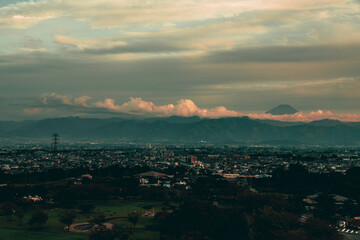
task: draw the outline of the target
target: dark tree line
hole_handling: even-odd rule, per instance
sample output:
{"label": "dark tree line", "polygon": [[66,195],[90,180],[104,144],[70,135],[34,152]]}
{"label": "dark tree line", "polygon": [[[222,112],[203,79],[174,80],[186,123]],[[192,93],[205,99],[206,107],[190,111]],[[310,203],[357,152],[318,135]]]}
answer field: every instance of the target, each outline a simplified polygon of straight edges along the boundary
{"label": "dark tree line", "polygon": [[[315,239],[320,240],[338,240],[342,239],[338,232],[328,227],[328,223],[320,219],[310,219],[304,223],[299,222],[299,215],[296,213],[295,208],[288,203],[286,207],[282,206],[282,202],[287,201],[277,196],[262,196],[260,201],[259,196],[253,195],[248,195],[246,201],[239,201],[239,205],[227,206],[213,206],[210,202],[202,201],[198,201],[186,202],[173,212],[168,212],[164,211],[156,215],[156,219],[159,224],[162,240],[189,239],[198,240],[202,239],[217,240],[226,240],[230,239],[239,240],[285,240],[292,239],[311,240]],[[253,200],[255,203],[264,202],[264,204],[248,206],[244,204]]]}

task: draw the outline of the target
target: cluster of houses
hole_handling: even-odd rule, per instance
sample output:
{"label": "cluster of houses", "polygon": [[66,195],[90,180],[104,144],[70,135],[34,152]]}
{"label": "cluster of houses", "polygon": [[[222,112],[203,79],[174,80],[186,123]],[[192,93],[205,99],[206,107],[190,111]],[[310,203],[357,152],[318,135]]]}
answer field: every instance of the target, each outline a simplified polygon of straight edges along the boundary
{"label": "cluster of houses", "polygon": [[190,186],[186,186],[187,182],[184,180],[180,180],[174,179],[174,176],[161,173],[153,171],[148,171],[150,172],[147,172],[136,175],[139,179],[139,182],[140,186],[148,186],[148,187],[152,186],[170,188],[174,185],[181,185],[185,186],[186,190],[190,188]]}

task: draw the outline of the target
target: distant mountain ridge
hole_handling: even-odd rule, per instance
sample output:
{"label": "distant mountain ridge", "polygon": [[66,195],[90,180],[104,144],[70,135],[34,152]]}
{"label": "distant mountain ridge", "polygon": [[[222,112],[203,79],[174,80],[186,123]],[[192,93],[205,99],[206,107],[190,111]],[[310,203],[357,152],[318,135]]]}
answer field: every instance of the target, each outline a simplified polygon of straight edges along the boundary
{"label": "distant mountain ridge", "polygon": [[334,144],[339,145],[360,145],[360,123],[348,123],[335,120],[324,119],[324,120],[307,123],[299,122],[284,122],[269,120],[259,120],[246,117],[223,118],[217,119],[201,119],[197,117],[186,118],[178,117],[143,119],[127,119],[115,118],[103,119],[89,118],[69,117],[67,118],[57,118],[45,119],[37,121],[9,122],[0,122],[0,139],[24,138],[28,139],[37,138],[45,138],[49,139],[54,132],[59,133],[62,139],[73,140],[79,139],[90,141],[96,140],[119,141],[124,142],[128,141],[135,142],[181,143],[186,144],[199,143],[202,141],[212,144],[251,144],[284,145],[309,144],[324,145]]}
{"label": "distant mountain ridge", "polygon": [[269,113],[273,115],[288,115],[293,114],[299,112],[296,109],[291,106],[287,104],[283,104],[279,105],[266,112],[267,113]]}

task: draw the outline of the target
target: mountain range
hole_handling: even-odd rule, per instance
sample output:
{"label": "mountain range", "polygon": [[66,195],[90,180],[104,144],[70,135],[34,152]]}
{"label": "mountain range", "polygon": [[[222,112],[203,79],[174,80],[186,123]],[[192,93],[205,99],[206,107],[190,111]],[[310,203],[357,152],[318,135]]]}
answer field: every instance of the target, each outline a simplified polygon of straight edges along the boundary
{"label": "mountain range", "polygon": [[360,122],[344,122],[327,119],[308,123],[298,122],[284,122],[269,120],[259,120],[246,117],[211,119],[203,119],[196,117],[173,117],[165,118],[131,119],[110,118],[105,119],[70,117],[64,118],[55,118],[17,122],[13,121],[0,121],[0,140],[9,139],[38,139],[43,138],[50,139],[53,133],[58,133],[63,140],[85,140],[89,141],[100,140],[123,142],[135,142],[142,143],[146,142],[159,143],[177,143],[190,144],[205,141],[211,144],[254,144],[295,145],[299,144],[322,145],[360,145]]}

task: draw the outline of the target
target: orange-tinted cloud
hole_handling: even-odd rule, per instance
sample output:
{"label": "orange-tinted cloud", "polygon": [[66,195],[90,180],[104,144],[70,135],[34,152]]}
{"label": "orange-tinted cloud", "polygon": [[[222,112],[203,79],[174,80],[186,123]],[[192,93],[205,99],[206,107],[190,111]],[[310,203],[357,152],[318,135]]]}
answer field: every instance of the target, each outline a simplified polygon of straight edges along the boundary
{"label": "orange-tinted cloud", "polygon": [[325,119],[331,119],[343,121],[348,122],[359,122],[360,120],[360,114],[344,114],[334,113],[330,111],[322,110],[316,110],[318,111],[304,112],[298,112],[294,114],[286,115],[275,115],[264,113],[259,114],[257,113],[252,113],[247,115],[251,118],[260,119],[265,119],[283,121],[293,121],[308,122]]}
{"label": "orange-tinted cloud", "polygon": [[25,114],[30,115],[36,115],[41,113],[43,111],[39,108],[25,108],[24,111]]}
{"label": "orange-tinted cloud", "polygon": [[130,98],[130,100],[121,104],[117,104],[114,99],[108,98],[103,101],[89,102],[90,97],[86,96],[75,98],[73,97],[60,95],[55,93],[47,94],[43,101],[44,105],[55,108],[62,104],[68,106],[74,106],[93,111],[97,109],[103,112],[129,114],[146,117],[153,116],[161,117],[176,116],[186,117],[197,116],[201,118],[211,118],[238,117],[247,116],[254,119],[265,119],[283,121],[294,121],[307,122],[324,119],[334,119],[349,122],[360,122],[360,114],[352,113],[343,114],[341,113],[334,113],[328,110],[319,110],[307,112],[298,112],[294,114],[284,115],[274,115],[266,113],[245,113],[228,109],[223,106],[219,106],[212,108],[202,108],[196,105],[195,102],[189,99],[181,99],[174,104],[158,105],[150,101],[146,101],[141,98]]}

